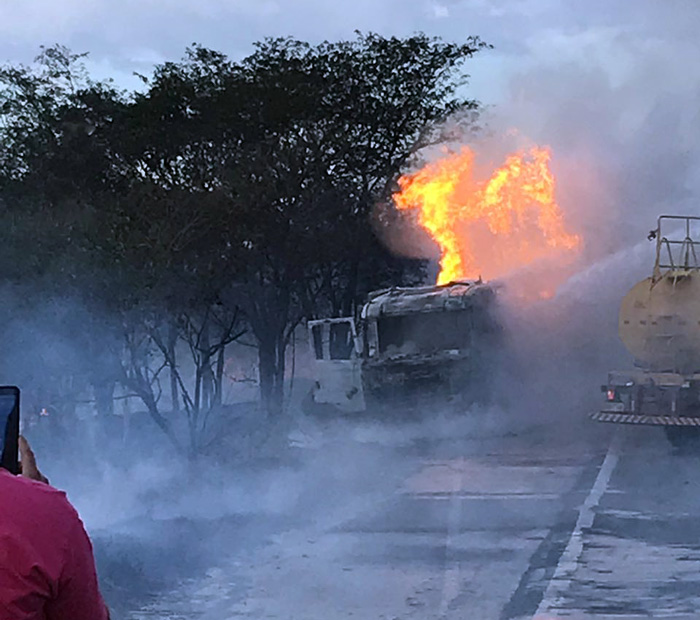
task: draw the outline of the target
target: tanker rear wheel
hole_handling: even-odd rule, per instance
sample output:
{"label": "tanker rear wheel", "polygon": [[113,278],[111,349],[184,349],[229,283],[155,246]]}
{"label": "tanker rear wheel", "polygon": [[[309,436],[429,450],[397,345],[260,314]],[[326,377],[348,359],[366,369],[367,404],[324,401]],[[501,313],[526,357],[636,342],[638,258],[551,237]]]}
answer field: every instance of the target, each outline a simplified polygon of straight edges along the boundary
{"label": "tanker rear wheel", "polygon": [[700,428],[696,427],[678,426],[664,426],[664,432],[668,441],[676,450],[683,451],[695,451],[700,452]]}

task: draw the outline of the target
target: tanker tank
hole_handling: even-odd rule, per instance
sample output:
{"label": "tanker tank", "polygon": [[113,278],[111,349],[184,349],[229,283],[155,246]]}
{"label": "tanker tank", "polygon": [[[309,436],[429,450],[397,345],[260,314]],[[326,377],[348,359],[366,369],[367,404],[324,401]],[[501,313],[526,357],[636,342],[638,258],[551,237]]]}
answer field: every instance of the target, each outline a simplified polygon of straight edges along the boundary
{"label": "tanker tank", "polygon": [[658,277],[650,277],[640,282],[632,288],[622,301],[619,322],[619,333],[621,340],[640,366],[656,372],[676,372],[684,374],[700,371],[700,280],[700,273],[694,269],[681,268],[667,271]]}

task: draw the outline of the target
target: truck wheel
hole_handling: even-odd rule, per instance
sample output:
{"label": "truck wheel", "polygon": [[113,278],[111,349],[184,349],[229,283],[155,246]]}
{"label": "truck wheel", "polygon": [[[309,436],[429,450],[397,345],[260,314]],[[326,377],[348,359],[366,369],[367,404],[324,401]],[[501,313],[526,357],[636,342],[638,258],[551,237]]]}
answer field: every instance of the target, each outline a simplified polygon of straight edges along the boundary
{"label": "truck wheel", "polygon": [[674,448],[679,451],[700,451],[700,428],[694,427],[687,427],[665,426],[664,431],[667,439]]}

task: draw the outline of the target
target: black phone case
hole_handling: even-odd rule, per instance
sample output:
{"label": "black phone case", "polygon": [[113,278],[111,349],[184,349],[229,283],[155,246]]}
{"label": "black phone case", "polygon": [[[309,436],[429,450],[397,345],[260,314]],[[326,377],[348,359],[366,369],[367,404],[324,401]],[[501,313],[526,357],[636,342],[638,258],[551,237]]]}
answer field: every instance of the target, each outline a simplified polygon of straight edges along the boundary
{"label": "black phone case", "polygon": [[4,439],[2,453],[0,460],[0,466],[14,474],[19,474],[19,450],[18,446],[19,432],[19,389],[13,386],[1,386],[0,393],[10,393],[15,395],[15,404],[7,420],[4,431]]}

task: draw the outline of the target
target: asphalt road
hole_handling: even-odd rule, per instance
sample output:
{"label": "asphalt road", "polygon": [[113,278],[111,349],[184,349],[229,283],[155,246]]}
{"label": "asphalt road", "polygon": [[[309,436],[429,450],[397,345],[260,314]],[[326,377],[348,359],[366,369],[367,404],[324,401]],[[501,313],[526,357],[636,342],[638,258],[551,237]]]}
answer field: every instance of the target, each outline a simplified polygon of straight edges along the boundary
{"label": "asphalt road", "polygon": [[[483,419],[477,424],[424,437],[419,430],[406,434],[372,426],[337,429],[330,446],[324,432],[311,437],[303,449],[319,457],[298,474],[304,502],[295,504],[294,517],[270,522],[257,541],[223,553],[210,566],[162,591],[123,617],[135,620],[150,618],[220,620],[231,618],[318,620],[357,618],[364,620],[500,620],[526,618],[699,618],[700,610],[700,455],[675,454],[659,429],[607,427],[579,418],[530,424],[493,424]],[[312,506],[306,515],[298,513],[300,506]]]}
{"label": "asphalt road", "polygon": [[700,449],[694,453],[679,453],[666,444],[661,430],[654,428],[624,427],[619,429],[607,460],[614,466],[603,474],[605,484],[590,525],[582,529],[580,554],[575,565],[556,587],[549,588],[551,595],[540,609],[543,618],[699,618],[700,611]]}

